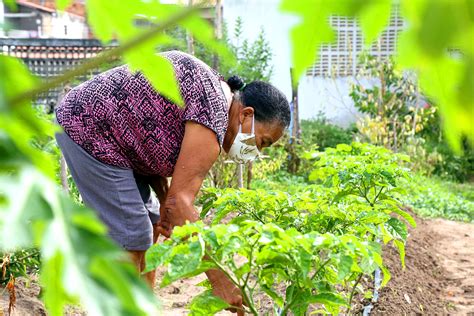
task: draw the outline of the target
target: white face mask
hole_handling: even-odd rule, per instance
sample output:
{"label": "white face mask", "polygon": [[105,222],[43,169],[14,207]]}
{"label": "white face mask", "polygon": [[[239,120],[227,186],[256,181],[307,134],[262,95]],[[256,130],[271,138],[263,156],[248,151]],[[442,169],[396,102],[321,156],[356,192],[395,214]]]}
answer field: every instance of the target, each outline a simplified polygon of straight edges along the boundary
{"label": "white face mask", "polygon": [[254,160],[259,156],[259,151],[256,145],[256,140],[254,132],[254,118],[252,115],[252,126],[250,134],[241,132],[241,123],[239,126],[239,130],[228,153],[229,157],[234,161],[241,164],[249,162]]}

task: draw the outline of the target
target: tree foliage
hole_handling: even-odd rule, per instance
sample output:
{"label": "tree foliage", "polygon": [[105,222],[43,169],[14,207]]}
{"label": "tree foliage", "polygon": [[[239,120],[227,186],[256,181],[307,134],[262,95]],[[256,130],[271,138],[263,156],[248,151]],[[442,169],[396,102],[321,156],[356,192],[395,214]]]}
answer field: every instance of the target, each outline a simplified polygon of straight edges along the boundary
{"label": "tree foliage", "polygon": [[373,56],[363,56],[362,65],[359,76],[378,79],[372,87],[365,87],[358,81],[352,85],[350,95],[356,108],[367,116],[358,120],[357,125],[360,134],[373,144],[384,146],[393,150],[397,151],[418,136],[428,124],[432,123],[437,107],[422,95],[415,80],[408,74],[404,74],[396,70],[396,66],[391,58],[382,62]]}
{"label": "tree foliage", "polygon": [[224,62],[224,71],[230,75],[239,75],[247,83],[257,80],[269,82],[273,71],[272,60],[272,50],[269,43],[266,39],[265,31],[262,27],[255,41],[250,41],[245,37],[242,19],[239,17],[234,28],[234,40],[227,39],[227,42],[236,56],[236,63],[232,63]]}
{"label": "tree foliage", "polygon": [[365,38],[366,45],[370,44],[383,30],[388,23],[392,5],[399,5],[407,26],[398,41],[396,62],[404,69],[411,69],[416,71],[422,91],[438,104],[444,120],[444,130],[450,144],[457,152],[461,152],[461,142],[463,134],[474,144],[474,46],[472,42],[474,26],[474,2],[470,0],[453,1],[449,0],[430,1],[426,0],[404,0],[400,1],[382,0],[359,1],[349,0],[304,0],[300,1],[285,0],[281,1],[281,10],[299,17],[301,21],[291,30],[292,50],[292,58],[295,79],[299,78],[307,67],[317,60],[319,46],[324,43],[332,43],[335,39],[335,33],[329,22],[329,17],[333,15],[357,17]]}

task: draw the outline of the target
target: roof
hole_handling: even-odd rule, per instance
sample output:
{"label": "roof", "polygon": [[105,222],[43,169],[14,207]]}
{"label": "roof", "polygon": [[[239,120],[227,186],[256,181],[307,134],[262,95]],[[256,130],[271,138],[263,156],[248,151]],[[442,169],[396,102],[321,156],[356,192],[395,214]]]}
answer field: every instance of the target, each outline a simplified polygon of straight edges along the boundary
{"label": "roof", "polygon": [[[53,13],[57,11],[56,1],[52,0],[16,0],[16,3],[19,5],[25,6],[46,12]],[[77,0],[73,0],[71,4],[64,11],[81,17],[85,17],[85,6],[84,1]]]}

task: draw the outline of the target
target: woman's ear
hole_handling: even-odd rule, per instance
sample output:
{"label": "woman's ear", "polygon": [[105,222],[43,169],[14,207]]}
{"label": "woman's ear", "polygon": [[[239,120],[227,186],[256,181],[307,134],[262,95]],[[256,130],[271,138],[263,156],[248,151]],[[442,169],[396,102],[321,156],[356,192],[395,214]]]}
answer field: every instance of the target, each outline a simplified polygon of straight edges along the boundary
{"label": "woman's ear", "polygon": [[252,117],[254,114],[254,109],[252,107],[246,106],[248,107],[244,107],[241,111],[241,122],[243,121],[244,117]]}

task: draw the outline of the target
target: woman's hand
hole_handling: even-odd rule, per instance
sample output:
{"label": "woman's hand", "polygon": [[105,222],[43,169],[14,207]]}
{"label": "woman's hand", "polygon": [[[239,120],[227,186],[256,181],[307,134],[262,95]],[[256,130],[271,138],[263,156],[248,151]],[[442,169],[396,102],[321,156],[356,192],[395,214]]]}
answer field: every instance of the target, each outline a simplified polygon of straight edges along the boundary
{"label": "woman's hand", "polygon": [[185,225],[187,221],[192,222],[199,220],[199,215],[191,202],[195,199],[193,198],[176,197],[171,195],[167,197],[164,205],[160,206],[160,218],[157,229],[158,233],[168,238],[171,236],[172,231],[175,226],[180,226]]}
{"label": "woman's hand", "polygon": [[206,272],[208,278],[212,285],[214,295],[219,297],[225,301],[233,307],[228,309],[232,312],[237,313],[238,316],[245,315],[243,307],[245,303],[241,292],[239,288],[231,282],[223,272],[219,270],[212,269]]}

